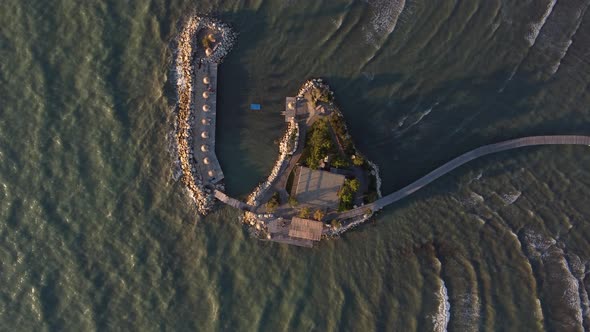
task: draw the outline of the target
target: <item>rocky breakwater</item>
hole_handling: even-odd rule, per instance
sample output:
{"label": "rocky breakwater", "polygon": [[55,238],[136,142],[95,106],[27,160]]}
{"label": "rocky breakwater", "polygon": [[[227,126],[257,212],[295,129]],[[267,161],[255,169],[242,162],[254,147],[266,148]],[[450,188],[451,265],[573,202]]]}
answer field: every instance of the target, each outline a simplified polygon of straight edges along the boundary
{"label": "rocky breakwater", "polygon": [[[179,35],[175,52],[175,68],[177,92],[177,105],[178,109],[176,131],[176,139],[178,155],[182,172],[181,181],[188,189],[197,206],[199,213],[203,215],[207,214],[213,207],[214,198],[212,190],[203,186],[202,179],[198,176],[197,167],[193,154],[193,127],[195,115],[195,109],[192,98],[193,93],[194,71],[193,67],[196,61],[221,61],[231,48],[235,37],[228,26],[210,18],[204,18],[196,16],[188,19]],[[212,54],[203,59],[195,59],[196,49],[198,45],[195,37],[200,29],[208,29],[214,31],[221,36],[221,41],[217,44]]]}
{"label": "rocky breakwater", "polygon": [[259,184],[249,196],[246,203],[252,206],[258,206],[262,203],[260,201],[265,195],[267,190],[271,187],[278,177],[283,167],[286,163],[289,157],[296,151],[299,134],[299,128],[297,122],[292,120],[288,123],[286,131],[279,143],[279,156],[267,179],[263,182]]}

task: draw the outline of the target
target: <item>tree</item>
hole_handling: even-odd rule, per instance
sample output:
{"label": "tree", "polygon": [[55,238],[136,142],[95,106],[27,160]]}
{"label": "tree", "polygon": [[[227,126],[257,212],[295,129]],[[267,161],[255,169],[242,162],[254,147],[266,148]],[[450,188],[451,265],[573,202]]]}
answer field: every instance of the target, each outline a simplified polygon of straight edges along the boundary
{"label": "tree", "polygon": [[292,196],[290,196],[288,200],[289,205],[292,207],[294,207],[298,205],[298,202],[296,198]]}
{"label": "tree", "polygon": [[266,204],[267,211],[272,212],[276,211],[277,208],[280,204],[280,197],[278,193],[279,192],[275,192],[271,198]]}
{"label": "tree", "polygon": [[349,162],[345,159],[340,156],[338,156],[331,162],[331,166],[335,167],[336,168],[345,168],[350,166]]}
{"label": "tree", "polygon": [[309,218],[310,214],[311,213],[309,208],[307,207],[303,207],[299,212],[299,217],[302,218],[306,219]]}
{"label": "tree", "polygon": [[314,213],[314,217],[317,221],[321,221],[325,215],[325,212],[321,211],[323,210],[317,209]]}
{"label": "tree", "polygon": [[360,187],[360,183],[357,178],[350,180],[349,183],[350,191],[351,189],[352,193],[356,193],[359,189]]}
{"label": "tree", "polygon": [[359,166],[359,167],[363,165],[365,161],[364,160],[361,156],[357,155],[353,155],[353,163],[355,166]]}
{"label": "tree", "polygon": [[344,184],[340,191],[339,191],[338,195],[340,199],[339,208],[340,211],[350,210],[353,206],[354,197],[356,193],[360,187],[360,182],[356,179],[351,180],[345,180]]}

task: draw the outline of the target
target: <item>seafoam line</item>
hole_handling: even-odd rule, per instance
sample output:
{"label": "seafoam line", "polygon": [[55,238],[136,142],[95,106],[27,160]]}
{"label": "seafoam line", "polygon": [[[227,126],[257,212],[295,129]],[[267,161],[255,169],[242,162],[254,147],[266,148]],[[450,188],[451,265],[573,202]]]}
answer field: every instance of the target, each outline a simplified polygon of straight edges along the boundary
{"label": "seafoam line", "polygon": [[448,291],[444,282],[444,281],[440,275],[441,265],[442,265],[440,261],[437,257],[434,257],[437,267],[439,274],[440,287],[437,293],[435,294],[439,302],[436,313],[432,317],[432,321],[434,326],[433,330],[436,332],[440,332],[447,331],[449,321],[451,316],[450,311],[450,304],[448,295]]}

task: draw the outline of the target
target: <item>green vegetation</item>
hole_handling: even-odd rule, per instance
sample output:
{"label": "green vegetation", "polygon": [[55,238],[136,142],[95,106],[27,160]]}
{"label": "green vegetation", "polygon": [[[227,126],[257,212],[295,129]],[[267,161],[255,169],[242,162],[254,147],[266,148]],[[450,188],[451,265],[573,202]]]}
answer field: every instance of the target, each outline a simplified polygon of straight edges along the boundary
{"label": "green vegetation", "polygon": [[309,208],[307,207],[303,207],[299,212],[299,217],[301,218],[308,219],[310,216],[311,212]]}
{"label": "green vegetation", "polygon": [[317,105],[318,102],[325,102],[325,103],[329,102],[333,100],[333,96],[331,91],[327,88],[327,87],[324,86],[320,87],[315,87],[315,88],[311,90],[311,100],[314,105]]}
{"label": "green vegetation", "polygon": [[364,165],[365,161],[360,155],[353,155],[352,160],[354,165],[359,167]]}
{"label": "green vegetation", "polygon": [[360,187],[360,182],[356,179],[350,180],[346,179],[343,186],[339,191],[338,195],[340,199],[339,207],[339,211],[344,211],[352,209],[354,205],[354,198],[356,193]]}
{"label": "green vegetation", "polygon": [[334,144],[331,138],[330,130],[327,121],[320,119],[314,123],[306,140],[306,143],[304,155],[306,155],[306,159],[305,159],[307,166],[313,169],[317,169],[319,167],[320,163],[325,156],[333,152],[335,148]]}
{"label": "green vegetation", "polygon": [[332,160],[331,165],[332,167],[339,168],[346,168],[350,167],[350,162],[343,157],[339,155]]}
{"label": "green vegetation", "polygon": [[298,201],[297,200],[294,196],[290,196],[288,200],[289,205],[292,207],[294,207],[298,205]]}
{"label": "green vegetation", "polygon": [[340,221],[336,219],[335,219],[331,221],[331,226],[336,229],[340,228],[341,226],[342,228],[342,225]]}
{"label": "green vegetation", "polygon": [[319,209],[317,209],[314,213],[314,219],[318,220],[316,221],[321,221],[324,217],[325,216],[325,212]]}
{"label": "green vegetation", "polygon": [[280,196],[278,192],[275,192],[271,198],[266,204],[267,211],[270,212],[274,212],[280,204]]}
{"label": "green vegetation", "polygon": [[335,132],[338,137],[346,155],[351,156],[355,154],[355,149],[351,137],[348,135],[345,122],[343,117],[337,112],[336,112],[329,116],[330,123]]}

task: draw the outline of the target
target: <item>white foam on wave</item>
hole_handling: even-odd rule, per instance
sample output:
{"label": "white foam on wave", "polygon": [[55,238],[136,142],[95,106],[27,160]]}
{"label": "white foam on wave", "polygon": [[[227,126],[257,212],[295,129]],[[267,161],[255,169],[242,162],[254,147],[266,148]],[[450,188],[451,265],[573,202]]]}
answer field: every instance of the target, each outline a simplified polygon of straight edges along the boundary
{"label": "white foam on wave", "polygon": [[555,240],[551,238],[546,238],[534,232],[530,231],[526,231],[524,235],[524,240],[526,244],[534,250],[532,254],[537,257],[543,254],[552,246],[556,244]]}
{"label": "white foam on wave", "polygon": [[550,0],[547,4],[546,9],[540,19],[534,23],[529,26],[529,30],[526,35],[525,38],[529,44],[530,48],[534,45],[539,35],[542,28],[545,24],[548,18],[552,12],[554,7],[558,0]]}
{"label": "white foam on wave", "polygon": [[564,278],[561,280],[566,282],[566,286],[563,292],[562,298],[564,299],[564,303],[576,313],[574,318],[579,326],[583,326],[583,319],[582,306],[580,296],[580,284],[577,278],[573,274],[568,263],[563,254],[563,250],[559,249],[560,255],[558,263],[566,273],[562,276],[557,276]]}
{"label": "white foam on wave", "polygon": [[444,282],[444,281],[440,275],[442,264],[439,259],[435,255],[434,259],[439,280],[440,284],[439,290],[435,294],[439,302],[436,313],[432,316],[433,330],[437,332],[447,331],[448,324],[450,319],[450,304],[448,295],[448,291]]}
{"label": "white foam on wave", "polygon": [[460,201],[461,204],[467,207],[472,207],[482,203],[485,201],[484,197],[474,192],[470,192],[469,197],[461,200]]}
{"label": "white foam on wave", "polygon": [[506,205],[510,205],[517,201],[518,199],[522,194],[522,192],[520,191],[514,191],[516,192],[512,192],[504,194],[501,195],[502,200]]}
{"label": "white foam on wave", "polygon": [[450,304],[448,295],[448,291],[442,278],[440,278],[440,286],[439,291],[435,294],[439,302],[436,314],[432,316],[432,321],[434,326],[433,330],[437,332],[447,331],[448,324],[450,319]]}
{"label": "white foam on wave", "polygon": [[465,293],[458,296],[456,300],[456,307],[458,307],[457,314],[457,321],[461,322],[462,326],[469,330],[475,330],[480,318],[481,303],[477,293]]}
{"label": "white foam on wave", "polygon": [[369,81],[370,81],[374,80],[375,76],[375,74],[371,72],[368,72],[364,71],[366,72],[361,72],[362,75]]}
{"label": "white foam on wave", "polygon": [[[424,111],[417,114],[413,114],[409,116],[407,115],[403,116],[398,122],[397,128],[392,128],[391,131],[398,137],[402,135],[410,129],[415,126],[419,124],[423,119],[427,117],[438,104],[437,102]],[[416,117],[414,121],[406,125],[408,118],[413,119],[411,118],[415,116]]]}
{"label": "white foam on wave", "polygon": [[373,13],[371,20],[371,24],[370,28],[365,35],[367,41],[371,44],[375,45],[377,41],[383,37],[392,33],[395,29],[400,15],[405,8],[406,0],[367,0],[372,9]]}
{"label": "white foam on wave", "polygon": [[559,52],[559,58],[557,62],[550,67],[549,72],[551,75],[555,74],[558,70],[561,64],[561,62],[567,53],[569,49],[573,42],[574,41],[570,40],[569,41],[565,43],[565,45]]}
{"label": "white foam on wave", "polygon": [[[547,282],[554,280],[564,284],[563,291],[560,297],[563,305],[574,313],[573,319],[576,326],[581,327],[583,326],[584,315],[589,322],[590,302],[589,304],[588,295],[582,282],[585,272],[585,267],[578,256],[570,253],[566,256],[563,249],[557,246],[557,240],[537,234],[532,231],[526,231],[524,239],[533,256],[540,257],[544,264],[553,264],[559,266],[559,274],[548,274],[547,278]],[[540,307],[538,310],[542,314]]]}

